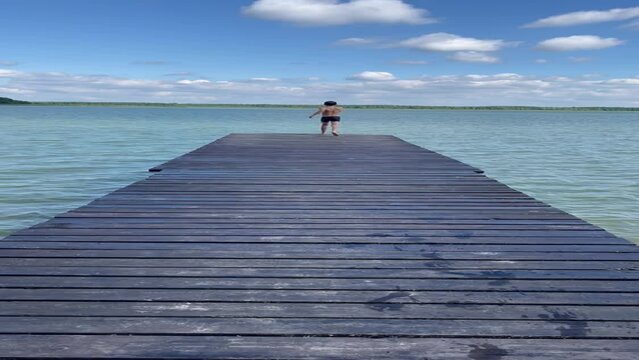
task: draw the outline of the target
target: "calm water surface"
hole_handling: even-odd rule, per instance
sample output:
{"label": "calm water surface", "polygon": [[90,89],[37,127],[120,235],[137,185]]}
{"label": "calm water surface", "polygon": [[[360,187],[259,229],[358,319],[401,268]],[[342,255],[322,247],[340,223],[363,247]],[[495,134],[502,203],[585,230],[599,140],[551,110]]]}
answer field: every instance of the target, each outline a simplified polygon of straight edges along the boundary
{"label": "calm water surface", "polygon": [[[319,121],[308,119],[309,110],[284,109],[151,108],[67,107],[16,107],[0,106],[0,205],[0,237],[43,221],[57,214],[85,204],[100,196],[148,176],[147,169],[232,132],[276,132],[313,133],[319,128]],[[624,112],[433,111],[429,110],[347,110],[343,115],[343,133],[392,134],[412,143],[434,150],[485,170],[486,175],[625,238],[639,242],[639,113]]]}

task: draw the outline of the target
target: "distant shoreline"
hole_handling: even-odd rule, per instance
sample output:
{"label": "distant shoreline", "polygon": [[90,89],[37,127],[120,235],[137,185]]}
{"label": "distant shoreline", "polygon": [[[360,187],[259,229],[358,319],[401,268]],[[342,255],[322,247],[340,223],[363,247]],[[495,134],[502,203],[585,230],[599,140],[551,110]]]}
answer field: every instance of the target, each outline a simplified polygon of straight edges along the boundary
{"label": "distant shoreline", "polygon": [[[309,109],[318,107],[318,105],[297,105],[275,104],[209,104],[155,103],[133,102],[51,102],[47,101],[31,102],[2,98],[10,101],[0,102],[0,105],[23,106],[73,106],[96,107],[152,107],[175,108],[279,108],[302,109]],[[554,107],[532,106],[431,106],[409,105],[351,105],[345,104],[344,107],[351,109],[363,109],[412,110],[493,110],[516,111],[627,111],[639,111],[639,107]]]}

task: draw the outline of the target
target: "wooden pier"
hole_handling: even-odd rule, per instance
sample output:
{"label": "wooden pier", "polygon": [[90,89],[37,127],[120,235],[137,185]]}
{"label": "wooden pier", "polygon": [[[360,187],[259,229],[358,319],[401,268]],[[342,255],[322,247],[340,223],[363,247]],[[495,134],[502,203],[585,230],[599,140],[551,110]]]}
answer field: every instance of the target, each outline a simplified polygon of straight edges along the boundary
{"label": "wooden pier", "polygon": [[391,136],[346,135],[341,137],[287,134],[232,134],[159,166],[147,178],[0,241],[0,358],[39,359],[59,358],[192,359],[507,359],[616,359],[639,359],[639,252],[637,246],[483,175],[480,170]]}

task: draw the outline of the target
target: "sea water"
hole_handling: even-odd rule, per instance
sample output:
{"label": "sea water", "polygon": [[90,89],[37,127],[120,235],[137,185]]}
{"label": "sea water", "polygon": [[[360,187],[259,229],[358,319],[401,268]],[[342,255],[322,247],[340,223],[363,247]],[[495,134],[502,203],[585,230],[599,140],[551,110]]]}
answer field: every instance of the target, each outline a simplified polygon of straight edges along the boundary
{"label": "sea water", "polygon": [[[231,133],[318,133],[320,120],[307,118],[314,109],[276,109],[112,107],[76,107],[0,106],[0,237],[48,219],[57,214],[85,204],[96,198],[148,176],[147,169]],[[341,131],[346,134],[392,134],[412,143],[438,152],[484,170],[486,175],[625,238],[639,243],[639,112],[619,112],[418,110],[365,110],[345,109]]]}

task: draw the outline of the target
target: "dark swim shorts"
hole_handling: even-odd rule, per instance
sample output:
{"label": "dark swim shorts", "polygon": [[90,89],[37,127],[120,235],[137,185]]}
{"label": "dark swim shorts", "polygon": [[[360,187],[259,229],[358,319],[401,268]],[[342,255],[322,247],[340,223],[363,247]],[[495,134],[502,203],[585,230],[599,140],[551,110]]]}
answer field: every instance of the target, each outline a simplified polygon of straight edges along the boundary
{"label": "dark swim shorts", "polygon": [[330,120],[331,122],[335,121],[339,122],[340,121],[340,117],[338,116],[324,116],[321,118],[321,122],[324,123],[328,123]]}

